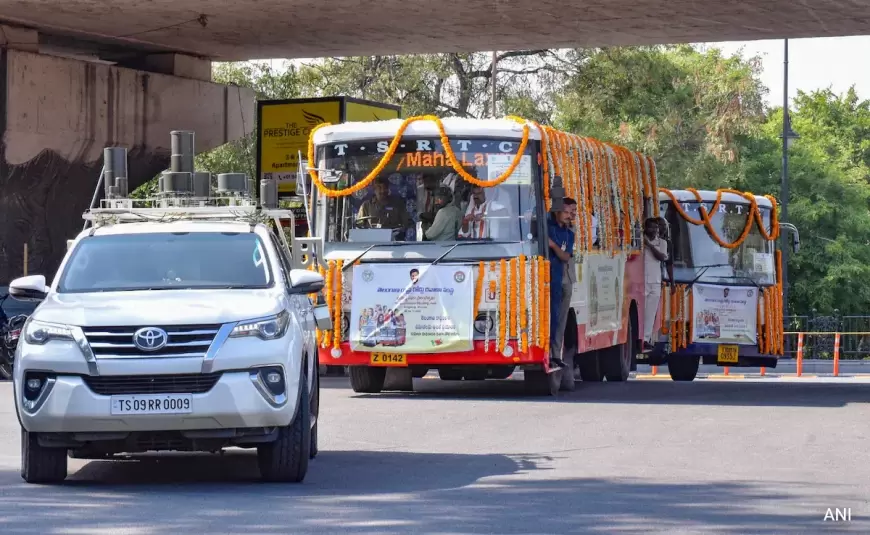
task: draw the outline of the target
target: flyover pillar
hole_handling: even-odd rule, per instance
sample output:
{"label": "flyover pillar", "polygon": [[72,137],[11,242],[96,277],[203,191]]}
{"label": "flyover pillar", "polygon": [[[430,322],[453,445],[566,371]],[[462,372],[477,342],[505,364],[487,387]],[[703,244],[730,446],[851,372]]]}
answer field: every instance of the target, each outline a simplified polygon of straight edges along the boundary
{"label": "flyover pillar", "polygon": [[[45,275],[50,281],[66,249],[66,240],[74,237],[82,228],[81,214],[88,208],[102,168],[102,149],[107,146],[122,146],[128,149],[129,188],[134,189],[169,166],[171,130],[194,130],[196,149],[200,153],[243,136],[254,128],[254,96],[251,90],[211,83],[209,61],[175,54],[144,55],[140,70],[41,54],[6,42],[0,45],[0,87],[0,267],[0,287],[22,273],[24,245],[28,248],[28,273]],[[28,44],[26,38],[18,37],[16,43]]]}

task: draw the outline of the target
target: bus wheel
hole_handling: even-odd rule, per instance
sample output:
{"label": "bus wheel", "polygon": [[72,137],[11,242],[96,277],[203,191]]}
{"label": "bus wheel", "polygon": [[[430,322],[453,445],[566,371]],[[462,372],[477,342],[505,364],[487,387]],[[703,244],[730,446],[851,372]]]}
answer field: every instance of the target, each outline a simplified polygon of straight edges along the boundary
{"label": "bus wheel", "polygon": [[532,395],[545,396],[556,396],[560,388],[562,376],[568,370],[561,370],[554,372],[548,374],[542,370],[524,370],[524,385],[528,393]]}
{"label": "bus wheel", "polygon": [[581,380],[587,382],[602,382],[604,377],[601,368],[600,357],[598,351],[590,351],[592,352],[577,354],[575,357],[575,363],[579,369]]}
{"label": "bus wheel", "polygon": [[605,349],[602,353],[604,364],[606,378],[608,382],[623,382],[628,380],[631,369],[632,359],[635,354],[635,330],[633,322],[629,322],[629,327],[626,342],[620,345]]}
{"label": "bus wheel", "polygon": [[386,376],[386,368],[371,367],[365,366],[350,366],[350,380],[353,391],[359,393],[380,393],[383,389]]}
{"label": "bus wheel", "polygon": [[680,356],[670,355],[667,362],[668,370],[673,381],[693,381],[696,377],[699,369],[700,357],[696,356]]}

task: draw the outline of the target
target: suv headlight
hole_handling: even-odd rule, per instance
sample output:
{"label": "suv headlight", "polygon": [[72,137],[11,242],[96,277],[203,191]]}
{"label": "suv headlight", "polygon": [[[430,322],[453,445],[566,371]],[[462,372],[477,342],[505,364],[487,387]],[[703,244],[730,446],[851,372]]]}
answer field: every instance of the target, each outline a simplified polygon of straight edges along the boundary
{"label": "suv headlight", "polygon": [[230,337],[256,336],[264,340],[272,340],[280,338],[285,334],[289,323],[289,313],[285,310],[274,316],[253,320],[239,322],[230,334]]}
{"label": "suv headlight", "polygon": [[42,345],[52,340],[66,340],[73,341],[72,328],[66,325],[40,322],[41,321],[30,320],[24,328],[24,337],[27,343],[31,344]]}

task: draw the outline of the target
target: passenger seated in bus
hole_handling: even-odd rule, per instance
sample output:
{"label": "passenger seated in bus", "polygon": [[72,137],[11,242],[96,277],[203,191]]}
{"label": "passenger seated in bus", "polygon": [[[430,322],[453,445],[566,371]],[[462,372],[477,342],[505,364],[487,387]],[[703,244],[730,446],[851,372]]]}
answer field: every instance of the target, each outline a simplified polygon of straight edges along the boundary
{"label": "passenger seated in bus", "polygon": [[453,197],[449,188],[441,186],[437,191],[435,195],[435,203],[437,210],[432,224],[425,232],[424,236],[427,241],[456,241],[462,219],[462,215],[458,207],[453,204]]}
{"label": "passenger seated in bus", "polygon": [[356,223],[364,228],[374,228],[378,225],[383,228],[405,231],[412,225],[405,205],[405,201],[390,193],[390,183],[386,177],[379,177],[374,184],[374,196],[362,203],[359,210]]}
{"label": "passenger seated in bus", "polygon": [[435,195],[439,182],[438,177],[431,175],[422,175],[417,186],[416,195],[416,207],[424,236],[427,229],[432,225],[437,209],[435,205]]}
{"label": "passenger seated in bus", "polygon": [[490,237],[490,231],[488,223],[486,220],[486,215],[491,203],[486,198],[486,193],[483,187],[475,186],[471,190],[471,198],[461,223],[461,227],[458,235],[462,238],[467,238],[478,239]]}

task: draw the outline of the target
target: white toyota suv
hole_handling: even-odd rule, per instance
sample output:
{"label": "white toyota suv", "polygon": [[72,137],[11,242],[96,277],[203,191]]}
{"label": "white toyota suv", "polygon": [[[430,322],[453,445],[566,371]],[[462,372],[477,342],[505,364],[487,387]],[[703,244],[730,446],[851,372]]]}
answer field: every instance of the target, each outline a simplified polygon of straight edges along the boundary
{"label": "white toyota suv", "polygon": [[225,447],[257,448],[259,467],[264,480],[302,482],[310,459],[316,455],[319,394],[315,325],[328,328],[328,312],[313,305],[309,295],[321,291],[324,277],[310,270],[292,269],[288,251],[273,231],[262,222],[185,220],[168,222],[150,221],[103,225],[83,231],[71,244],[50,287],[42,274],[19,278],[10,283],[10,294],[16,299],[41,301],[25,325],[15,358],[14,389],[16,411],[22,429],[21,476],[29,483],[61,481],[67,476],[67,458],[107,458],[114,454],[165,450],[186,451],[218,451]]}

